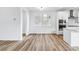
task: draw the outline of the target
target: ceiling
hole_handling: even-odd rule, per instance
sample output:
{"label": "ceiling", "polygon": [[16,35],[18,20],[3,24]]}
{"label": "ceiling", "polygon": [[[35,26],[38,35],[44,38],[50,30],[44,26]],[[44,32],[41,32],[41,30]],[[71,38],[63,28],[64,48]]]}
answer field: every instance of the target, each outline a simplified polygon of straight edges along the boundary
{"label": "ceiling", "polygon": [[[72,9],[75,10],[79,10],[79,7],[44,7],[43,10],[40,11],[44,11],[68,11]],[[42,8],[40,7],[27,7],[25,8],[31,11],[39,11],[41,10],[38,8]]]}

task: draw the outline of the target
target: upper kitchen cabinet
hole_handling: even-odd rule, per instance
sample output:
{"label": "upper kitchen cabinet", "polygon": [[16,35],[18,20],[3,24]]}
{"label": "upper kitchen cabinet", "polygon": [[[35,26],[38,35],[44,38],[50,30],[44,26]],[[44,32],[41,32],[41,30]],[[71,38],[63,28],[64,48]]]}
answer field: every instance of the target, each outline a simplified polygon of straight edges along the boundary
{"label": "upper kitchen cabinet", "polygon": [[59,19],[68,20],[69,12],[67,11],[58,11],[57,14],[57,19]]}
{"label": "upper kitchen cabinet", "polygon": [[79,10],[78,12],[78,24],[79,22]]}
{"label": "upper kitchen cabinet", "polygon": [[78,10],[74,10],[73,15],[73,16],[78,17]]}

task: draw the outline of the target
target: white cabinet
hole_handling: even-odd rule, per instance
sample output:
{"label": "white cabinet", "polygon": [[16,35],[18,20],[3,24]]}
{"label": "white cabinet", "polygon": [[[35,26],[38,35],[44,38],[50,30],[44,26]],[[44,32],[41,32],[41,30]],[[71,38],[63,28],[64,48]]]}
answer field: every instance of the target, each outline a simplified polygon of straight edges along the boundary
{"label": "white cabinet", "polygon": [[64,29],[64,31],[63,34],[64,32],[63,37],[65,42],[66,42],[71,46],[79,46],[79,28],[74,27],[72,28],[68,28]]}
{"label": "white cabinet", "polygon": [[66,29],[63,30],[63,35],[64,41],[68,43],[70,46],[71,44],[71,31]]}
{"label": "white cabinet", "polygon": [[79,21],[79,10],[78,12],[78,23]]}
{"label": "white cabinet", "polygon": [[[69,11],[58,11],[57,14],[57,34],[63,34],[63,29],[61,32],[59,29],[59,20],[61,19],[66,21],[67,22],[68,21]],[[63,23],[62,26],[65,24],[66,26],[66,23]]]}
{"label": "white cabinet", "polygon": [[78,11],[76,10],[73,11],[73,16],[76,17],[78,17]]}
{"label": "white cabinet", "polygon": [[61,19],[66,20],[64,19],[68,20],[69,12],[70,11],[60,11],[58,12],[57,13],[57,19]]}
{"label": "white cabinet", "polygon": [[73,31],[72,33],[71,31],[71,38],[72,42],[71,40],[71,46],[79,46],[79,32],[77,32]]}

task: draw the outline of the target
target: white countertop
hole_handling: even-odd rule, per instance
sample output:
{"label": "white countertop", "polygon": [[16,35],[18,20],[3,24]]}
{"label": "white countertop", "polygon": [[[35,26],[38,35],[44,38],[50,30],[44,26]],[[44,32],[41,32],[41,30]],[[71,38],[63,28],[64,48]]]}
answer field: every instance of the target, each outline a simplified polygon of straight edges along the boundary
{"label": "white countertop", "polygon": [[68,26],[77,27],[79,27],[79,23],[68,23]]}
{"label": "white countertop", "polygon": [[76,31],[79,32],[79,27],[66,27],[68,28],[64,28],[64,30]]}

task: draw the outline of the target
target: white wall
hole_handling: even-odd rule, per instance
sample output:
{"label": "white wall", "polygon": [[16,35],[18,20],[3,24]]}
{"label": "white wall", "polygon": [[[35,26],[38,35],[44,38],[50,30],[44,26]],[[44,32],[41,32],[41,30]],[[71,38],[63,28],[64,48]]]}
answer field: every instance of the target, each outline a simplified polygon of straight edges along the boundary
{"label": "white wall", "polygon": [[[20,15],[20,8],[14,7],[0,7],[0,40],[20,40],[21,38],[21,28]],[[15,19],[16,19],[16,20],[15,21]]]}
{"label": "white wall", "polygon": [[26,33],[27,36],[29,33],[29,10],[25,8],[21,8],[22,16],[22,33]]}
{"label": "white wall", "polygon": [[[29,19],[30,17],[29,22],[30,22],[29,25],[29,33],[55,33],[56,29],[56,12],[54,11],[50,11],[46,12],[48,11],[44,12],[32,11],[31,10],[30,15]],[[51,15],[50,24],[49,26],[45,26],[41,25],[41,26],[35,24],[35,22],[36,18],[34,17],[39,16],[40,18],[41,13],[46,14],[48,14],[50,17]],[[38,20],[38,19],[37,18],[37,20]]]}
{"label": "white wall", "polygon": [[24,10],[22,10],[22,17],[23,21],[22,26],[23,30],[21,31],[24,33],[26,33],[27,27],[26,28],[27,24],[27,18],[26,11]]}

